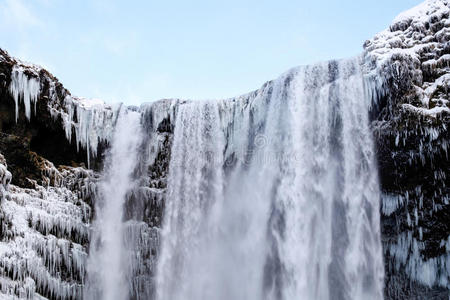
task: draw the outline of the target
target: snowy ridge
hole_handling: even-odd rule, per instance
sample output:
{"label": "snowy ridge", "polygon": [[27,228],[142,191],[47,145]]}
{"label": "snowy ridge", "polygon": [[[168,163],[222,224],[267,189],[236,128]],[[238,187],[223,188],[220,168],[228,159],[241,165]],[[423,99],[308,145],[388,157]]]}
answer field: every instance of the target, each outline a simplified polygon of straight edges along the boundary
{"label": "snowy ridge", "polygon": [[424,24],[428,22],[436,15],[440,15],[448,13],[448,1],[436,0],[428,0],[414,7],[399,14],[393,21],[393,26],[404,26],[405,29],[411,23],[417,23]]}

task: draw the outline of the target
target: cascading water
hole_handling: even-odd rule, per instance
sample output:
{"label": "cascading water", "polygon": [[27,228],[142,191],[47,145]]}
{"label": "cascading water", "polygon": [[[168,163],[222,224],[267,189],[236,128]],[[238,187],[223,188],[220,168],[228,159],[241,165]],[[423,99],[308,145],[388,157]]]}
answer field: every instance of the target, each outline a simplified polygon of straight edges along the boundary
{"label": "cascading water", "polygon": [[[138,113],[127,110],[118,115],[117,106],[72,96],[55,77],[40,67],[13,58],[0,48],[0,98],[2,107],[0,146],[0,299],[108,299],[159,300],[246,299],[252,300],[329,299],[380,299],[384,297],[391,299],[448,299],[450,288],[450,243],[448,221],[449,192],[448,185],[449,46],[449,0],[427,0],[422,4],[398,16],[389,27],[364,43],[363,79],[360,59],[336,61],[294,69],[248,94],[223,101],[197,102],[167,99],[140,106]],[[381,221],[378,208],[380,195],[372,143],[371,132],[375,137],[381,189]],[[90,170],[89,161],[107,166],[103,174]],[[54,135],[64,154],[44,142]],[[86,150],[88,168],[71,166],[82,161]],[[382,225],[384,269],[380,243],[380,220]],[[102,159],[105,144],[111,145],[106,160]]]}
{"label": "cascading water", "polygon": [[359,58],[326,63],[294,69],[250,95],[221,102],[189,102],[178,105],[171,156],[156,287],[158,300],[244,299],[383,299],[383,268],[379,227],[379,192],[368,113],[369,101],[364,89],[364,81]]}
{"label": "cascading water", "polygon": [[137,164],[138,148],[142,140],[140,121],[140,113],[122,109],[119,114],[112,142],[111,150],[107,158],[104,177],[99,186],[99,193],[96,205],[96,219],[94,220],[89,259],[87,266],[87,273],[88,281],[85,286],[84,299],[91,299],[120,300],[128,299],[128,287],[126,269],[126,251],[123,234],[124,230],[123,217],[124,205],[127,194],[133,186],[132,174]]}

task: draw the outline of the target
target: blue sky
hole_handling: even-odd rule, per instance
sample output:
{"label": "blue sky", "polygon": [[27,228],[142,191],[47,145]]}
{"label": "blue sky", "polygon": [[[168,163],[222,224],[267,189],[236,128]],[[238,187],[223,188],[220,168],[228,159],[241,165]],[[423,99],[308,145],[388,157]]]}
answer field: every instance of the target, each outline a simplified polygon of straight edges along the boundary
{"label": "blue sky", "polygon": [[329,59],[354,56],[361,52],[364,41],[388,26],[397,14],[418,4],[420,0],[382,0],[376,1],[358,0],[289,1],[285,0],[257,1],[232,0],[224,1],[201,0],[181,1],[116,1],[108,0],[74,1],[52,0],[0,0],[0,46],[12,55],[27,61],[42,65],[55,75],[74,95],[102,99],[108,102],[122,102],[134,104],[165,98],[207,99],[232,97],[259,88],[264,82],[274,78],[291,67]]}

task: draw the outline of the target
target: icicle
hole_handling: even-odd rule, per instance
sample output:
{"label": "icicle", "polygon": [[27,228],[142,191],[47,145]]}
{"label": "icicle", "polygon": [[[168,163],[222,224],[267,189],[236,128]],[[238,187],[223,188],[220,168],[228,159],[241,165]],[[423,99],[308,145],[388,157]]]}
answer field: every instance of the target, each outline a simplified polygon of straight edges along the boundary
{"label": "icicle", "polygon": [[[90,183],[88,179],[92,176],[92,171],[86,171],[79,168],[66,168],[63,175],[47,161],[48,173],[55,177],[60,186],[38,186],[34,189],[23,189],[13,185],[9,187],[7,197],[0,202],[1,222],[9,225],[2,227],[2,239],[0,243],[0,297],[4,295],[26,299],[40,299],[39,292],[50,298],[63,299],[80,299],[82,295],[82,288],[81,284],[84,280],[85,268],[87,254],[84,246],[73,242],[75,240],[88,241],[88,234],[86,221],[90,220],[90,210],[77,194],[69,189],[78,187],[83,190]],[[1,174],[7,174],[0,157],[0,179],[4,179]],[[4,184],[9,184],[10,174],[3,181]]]}
{"label": "icicle", "polygon": [[39,96],[40,90],[40,83],[38,78],[31,77],[31,78],[26,75],[23,68],[19,66],[15,65],[12,70],[11,77],[11,82],[9,88],[9,90],[13,97],[15,102],[15,118],[17,123],[19,112],[19,108],[20,100],[24,103],[25,111],[25,116],[29,121],[31,117],[31,106],[34,105],[34,112],[36,112],[36,102]]}

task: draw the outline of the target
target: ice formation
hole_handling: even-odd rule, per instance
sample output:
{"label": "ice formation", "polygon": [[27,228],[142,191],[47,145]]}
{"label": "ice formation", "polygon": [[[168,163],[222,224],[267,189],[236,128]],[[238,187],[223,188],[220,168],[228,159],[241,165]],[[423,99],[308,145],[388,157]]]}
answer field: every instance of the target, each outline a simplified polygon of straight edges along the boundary
{"label": "ice formation", "polygon": [[36,185],[36,189],[25,189],[9,184],[11,175],[1,163],[2,195],[0,214],[0,230],[2,237],[0,244],[0,298],[40,299],[40,294],[47,294],[56,299],[76,299],[81,296],[82,288],[78,282],[83,282],[85,274],[85,262],[87,258],[86,244],[89,239],[88,224],[91,212],[89,206],[83,201],[95,192],[95,186],[90,184],[91,172],[76,168],[69,168],[64,171],[50,170],[54,177],[55,186],[42,186]]}
{"label": "ice formation", "polygon": [[411,278],[420,282],[429,287],[435,285],[439,285],[443,287],[450,288],[449,265],[450,267],[450,238],[441,241],[440,245],[446,253],[430,259],[425,259],[421,253],[424,249],[424,243],[419,236],[419,238],[414,238],[414,231],[408,231],[400,235],[395,243],[390,244],[386,250],[395,260],[392,266],[398,270],[402,267],[406,268],[407,272]]}
{"label": "ice formation", "polygon": [[[168,99],[144,105],[137,109],[72,96],[49,74],[39,67],[14,60],[8,90],[15,104],[15,122],[37,118],[36,105],[45,104],[52,117],[64,130],[67,140],[86,150],[88,163],[97,156],[100,146],[109,146],[101,179],[97,173],[81,168],[56,166],[45,161],[45,180],[32,190],[12,185],[6,162],[0,155],[0,298],[39,299],[249,299],[382,299],[384,270],[399,272],[427,287],[439,286],[450,290],[450,237],[444,235],[435,246],[439,253],[428,258],[426,238],[431,233],[433,217],[449,205],[446,171],[439,165],[447,157],[446,123],[441,121],[449,114],[448,90],[450,67],[450,41],[449,3],[445,0],[430,0],[396,18],[390,27],[367,42],[362,57],[295,68],[251,93],[230,99],[215,101],[191,101]],[[372,134],[390,138],[391,158],[407,167],[434,170],[425,179],[436,187],[430,194],[422,183],[380,193]],[[383,218],[392,218],[399,223],[405,220],[395,238],[380,239],[380,211]],[[389,260],[383,265],[382,254]]]}
{"label": "ice formation", "polygon": [[[33,77],[29,78],[24,72],[24,68],[19,66],[15,65],[12,70],[11,77],[11,81],[9,89],[14,99],[15,103],[15,114],[16,122],[18,118],[20,101],[24,104],[26,118],[30,121],[31,115],[31,106],[34,105],[34,112],[36,112],[35,106],[37,100],[39,96],[40,88],[40,84],[39,77]],[[36,74],[33,75],[36,76]]]}
{"label": "ice formation", "polygon": [[[88,165],[91,160],[91,156],[96,157],[99,143],[103,142],[106,143],[110,141],[112,135],[113,129],[121,104],[113,105],[108,105],[103,100],[79,98],[72,96],[65,90],[61,93],[58,93],[57,88],[58,82],[52,77],[40,71],[43,71],[39,66],[26,64],[17,60],[11,71],[11,82],[9,86],[9,90],[15,102],[15,117],[17,122],[20,111],[20,103],[24,104],[24,113],[28,121],[36,112],[36,103],[40,98],[44,98],[47,103],[48,110],[55,120],[61,119],[67,138],[70,143],[74,137],[77,147],[81,147],[87,151],[87,157]],[[41,95],[40,92],[43,85],[48,85],[48,95]]]}
{"label": "ice formation", "polygon": [[69,95],[64,98],[65,111],[51,107],[51,113],[55,118],[60,117],[63,121],[63,126],[65,130],[67,139],[70,141],[72,140],[72,132],[75,131],[75,140],[78,147],[82,147],[87,150],[87,161],[90,162],[91,154],[96,158],[99,142],[109,142],[111,139],[118,112],[121,106],[120,104],[111,106],[106,104],[102,101],[78,98]]}

